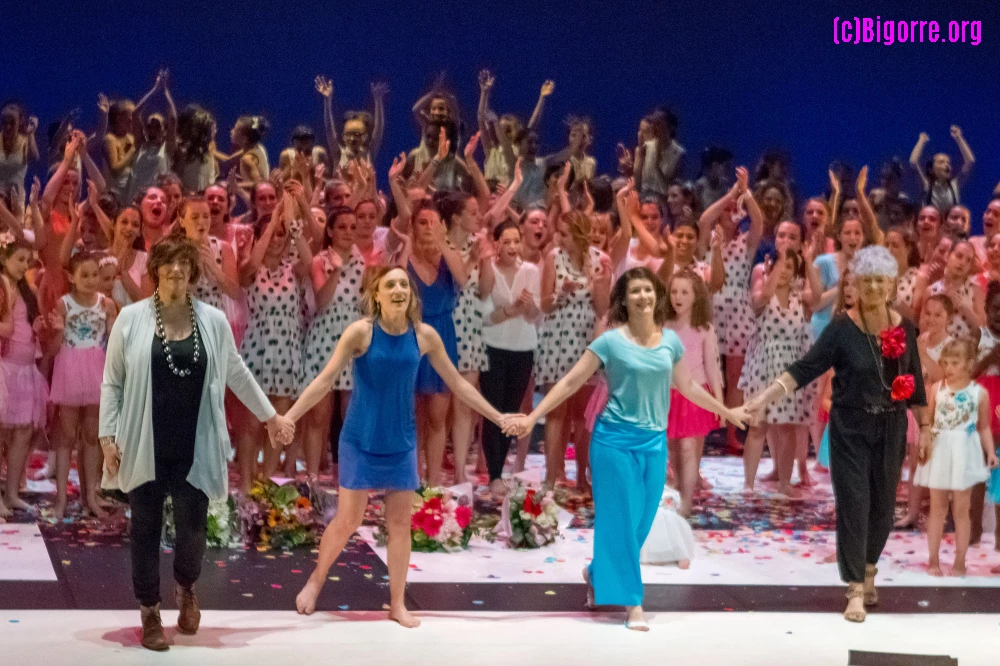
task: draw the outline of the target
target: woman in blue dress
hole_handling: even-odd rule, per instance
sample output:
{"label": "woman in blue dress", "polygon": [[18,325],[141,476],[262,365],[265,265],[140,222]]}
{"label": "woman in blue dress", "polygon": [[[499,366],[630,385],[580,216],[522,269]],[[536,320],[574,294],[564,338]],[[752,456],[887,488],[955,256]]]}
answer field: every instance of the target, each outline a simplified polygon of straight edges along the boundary
{"label": "woman in blue dress", "polygon": [[382,267],[373,275],[364,297],[369,316],[350,325],[341,337],[328,364],[285,415],[295,423],[332,390],[335,381],[353,358],[353,392],[339,440],[339,497],[337,513],[323,535],[317,565],[296,601],[298,613],[313,614],[317,598],[330,568],[362,522],[370,489],[385,489],[385,511],[388,534],[388,562],[390,593],[389,617],[406,627],[417,627],[420,622],[405,609],[404,598],[410,552],[413,491],[419,487],[414,403],[421,362],[427,361],[451,391],[474,410],[501,426],[508,422],[456,370],[436,329],[420,321],[420,303],[406,271],[398,267]]}
{"label": "woman in blue dress", "polygon": [[743,409],[728,409],[694,381],[683,359],[684,348],[676,334],[664,326],[668,296],[662,282],[645,266],[627,270],[614,285],[610,296],[609,330],[593,341],[573,368],[553,388],[530,415],[511,418],[506,431],[519,435],[531,431],[537,421],[572,395],[600,368],[604,371],[608,385],[609,401],[595,423],[590,449],[595,516],[593,561],[582,573],[588,585],[588,604],[626,606],[628,629],[648,631],[641,605],[643,596],[639,554],[650,529],[663,492],[667,461],[666,430],[671,386],[677,389],[685,398],[743,428],[748,419]]}
{"label": "woman in blue dress", "polygon": [[[461,290],[469,280],[469,273],[460,253],[447,242],[447,230],[431,200],[427,199],[417,204],[412,214],[412,250],[407,257],[403,252],[402,264],[406,269],[420,301],[423,321],[437,332],[452,365],[458,365],[458,347],[453,317]],[[447,433],[446,421],[450,402],[449,387],[426,357],[420,362],[416,382],[419,449],[425,464],[425,478],[430,486],[440,485]]]}

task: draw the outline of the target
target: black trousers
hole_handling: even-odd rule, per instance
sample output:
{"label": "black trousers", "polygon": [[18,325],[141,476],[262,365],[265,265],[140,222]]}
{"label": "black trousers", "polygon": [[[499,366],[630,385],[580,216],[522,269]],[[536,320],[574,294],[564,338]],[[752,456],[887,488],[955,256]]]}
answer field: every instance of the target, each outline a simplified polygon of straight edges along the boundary
{"label": "black trousers", "polygon": [[190,587],[199,579],[206,542],[207,513],[209,500],[205,493],[188,483],[186,479],[191,467],[191,461],[169,461],[157,459],[154,479],[128,492],[131,509],[131,547],[133,587],[136,597],[142,606],[151,606],[160,602],[160,548],[163,517],[163,505],[168,493],[172,498],[176,537],[174,549],[174,580],[183,587]]}
{"label": "black trousers", "polygon": [[[480,374],[480,387],[483,397],[501,413],[518,413],[533,369],[533,351],[511,351],[486,346],[490,370]],[[482,440],[491,482],[501,477],[504,465],[511,443],[517,439],[505,436],[499,427],[484,418]]]}
{"label": "black trousers", "polygon": [[904,410],[875,414],[861,410],[834,406],[830,415],[830,434],[831,476],[836,505],[837,560],[842,581],[849,583],[864,582],[865,564],[877,564],[893,526],[896,494],[906,449],[907,418]]}

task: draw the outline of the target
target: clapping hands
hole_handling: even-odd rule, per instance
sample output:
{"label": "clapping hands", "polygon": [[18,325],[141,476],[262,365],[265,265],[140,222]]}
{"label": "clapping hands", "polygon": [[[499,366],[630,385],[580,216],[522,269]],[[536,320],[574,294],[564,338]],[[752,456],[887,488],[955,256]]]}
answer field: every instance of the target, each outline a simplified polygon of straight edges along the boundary
{"label": "clapping hands", "polygon": [[277,414],[265,423],[266,429],[272,446],[277,449],[281,446],[288,446],[294,438],[295,432],[295,423],[283,415]]}

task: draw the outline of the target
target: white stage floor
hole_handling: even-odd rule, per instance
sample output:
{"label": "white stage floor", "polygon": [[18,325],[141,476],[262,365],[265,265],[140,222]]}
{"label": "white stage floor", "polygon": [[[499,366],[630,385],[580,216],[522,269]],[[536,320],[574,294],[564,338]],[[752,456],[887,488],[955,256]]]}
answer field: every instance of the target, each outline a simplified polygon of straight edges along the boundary
{"label": "white stage floor", "polygon": [[[1000,615],[872,615],[862,625],[850,624],[836,614],[710,613],[651,613],[651,632],[644,634],[624,630],[620,614],[421,613],[422,627],[409,631],[385,620],[383,613],[318,614],[307,619],[290,612],[205,611],[199,635],[190,638],[167,629],[173,646],[168,653],[151,653],[138,646],[139,615],[137,611],[0,611],[0,645],[6,662],[54,665],[98,663],[104,666],[148,664],[260,664],[292,662],[352,664],[513,664],[671,664],[681,666],[773,666],[777,665],[846,666],[849,650],[951,656],[962,666],[995,666],[1000,638]],[[175,611],[164,611],[164,623],[169,626],[177,619]]]}
{"label": "white stage floor", "polygon": [[0,524],[0,581],[56,581],[57,577],[53,569],[49,555],[37,524]]}

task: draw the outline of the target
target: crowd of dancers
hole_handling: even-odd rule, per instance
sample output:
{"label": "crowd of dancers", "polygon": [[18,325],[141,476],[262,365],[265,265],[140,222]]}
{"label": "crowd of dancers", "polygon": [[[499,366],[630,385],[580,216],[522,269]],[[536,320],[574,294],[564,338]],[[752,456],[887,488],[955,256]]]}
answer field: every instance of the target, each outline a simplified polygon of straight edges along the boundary
{"label": "crowd of dancers", "polygon": [[[240,358],[273,410],[249,408],[231,392],[222,395],[243,493],[260,476],[335,473],[346,490],[471,481],[475,463],[488,474],[490,492],[503,495],[505,471],[522,471],[534,423],[544,415],[545,484],[563,483],[568,444],[575,449],[577,491],[598,496],[616,483],[595,468],[627,468],[611,440],[634,441],[638,451],[654,446],[635,432],[664,431],[666,450],[641,462],[678,488],[685,517],[710,485],[699,473],[705,438],[729,421],[725,447],[745,461],[745,493],[756,493],[758,466],[767,445],[779,494],[793,499],[830,467],[831,451],[847,432],[829,416],[847,382],[831,357],[784,375],[843,313],[863,312],[861,288],[877,275],[892,281],[883,298],[895,313],[864,333],[911,326],[919,387],[927,386],[928,417],[914,400],[904,424],[910,505],[898,528],[917,524],[924,488],[930,489],[931,574],[941,574],[936,552],[950,500],[959,538],[954,572],[963,574],[965,547],[981,538],[988,468],[996,468],[992,434],[1000,429],[1000,323],[1000,194],[982,212],[982,235],[970,236],[971,211],[961,203],[963,184],[976,159],[958,126],[949,131],[962,159],[957,169],[947,151],[924,157],[930,138],[922,132],[909,157],[913,179],[898,158],[884,162],[874,185],[867,166],[831,165],[828,190],[805,199],[795,184],[785,152],[769,150],[748,170],[723,146],[704,148],[696,175],[679,141],[678,119],[664,107],[642,116],[634,149],[620,143],[611,168],[601,170],[590,151],[595,127],[586,117],[567,117],[565,143],[544,154],[537,132],[556,85],[546,80],[529,121],[493,109],[495,78],[483,70],[475,121],[462,116],[459,101],[441,79],[413,105],[418,146],[395,157],[386,175],[373,166],[384,136],[386,84],[372,84],[372,110],[335,114],[331,80],[314,80],[325,131],[297,126],[274,168],[265,145],[269,122],[262,116],[240,116],[229,131],[230,154],[221,152],[213,113],[195,103],[176,108],[167,70],[139,101],[99,98],[101,124],[88,135],[72,115],[49,125],[47,159],[39,151],[38,122],[21,103],[5,103],[0,114],[0,451],[7,465],[0,520],[30,508],[21,496],[30,453],[47,448],[46,474],[56,478],[55,518],[67,516],[68,475],[76,452],[82,511],[101,517],[108,510],[101,493],[105,366],[119,312],[154,296],[159,308],[165,265],[150,263],[158,243],[186,238],[197,250],[190,296],[225,313]],[[373,455],[391,457],[407,449],[408,418],[414,418],[419,463],[365,476]],[[413,416],[380,414],[374,404],[414,394]],[[869,245],[885,249],[864,278],[852,266]],[[628,385],[621,372],[666,378],[659,399],[653,386]],[[356,505],[339,530],[328,530],[331,552],[352,533]],[[330,429],[341,421],[354,447],[330,451]],[[665,368],[641,358],[655,349],[669,357]],[[613,576],[597,557],[587,579]],[[161,323],[165,368],[177,371]],[[743,439],[744,395],[755,418]],[[411,622],[394,587],[397,620]],[[372,427],[399,436],[374,444]],[[637,606],[633,579],[622,605]],[[401,339],[419,321],[412,349]],[[311,612],[318,587],[299,606]],[[937,438],[925,442],[920,429],[933,427]],[[548,395],[536,410],[531,400],[536,392]],[[29,167],[47,176],[27,180]]]}

